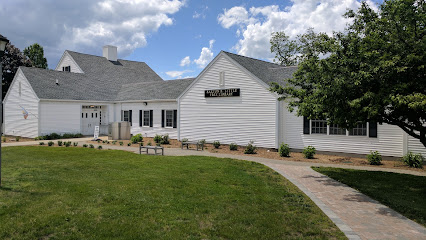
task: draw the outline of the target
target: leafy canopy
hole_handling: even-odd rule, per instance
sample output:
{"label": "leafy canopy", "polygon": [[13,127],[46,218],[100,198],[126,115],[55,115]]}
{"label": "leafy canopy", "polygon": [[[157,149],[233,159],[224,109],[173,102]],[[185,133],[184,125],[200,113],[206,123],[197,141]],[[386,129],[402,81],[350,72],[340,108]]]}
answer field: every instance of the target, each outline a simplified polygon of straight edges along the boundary
{"label": "leafy canopy", "polygon": [[42,46],[37,43],[34,43],[34,44],[24,49],[23,53],[26,56],[31,60],[33,68],[34,67],[46,69],[48,68],[47,60],[44,56],[44,51]]}
{"label": "leafy canopy", "polygon": [[376,12],[364,1],[358,11],[348,11],[345,16],[353,20],[344,32],[337,32],[330,36],[323,33],[316,33],[310,28],[306,34],[298,36],[296,41],[292,42],[282,33],[272,35],[271,43],[288,48],[282,48],[272,45],[270,50],[276,54],[276,58],[282,65],[292,64],[292,59],[298,59],[298,68],[288,86],[272,85],[271,90],[281,94],[280,100],[287,99],[290,112],[297,108],[297,115],[306,116],[311,119],[326,119],[331,123],[337,124],[343,128],[353,128],[359,120],[363,122],[370,121],[397,125],[410,135],[419,139],[426,146],[426,72],[425,68],[426,58],[426,8],[425,0],[386,0],[380,7],[380,11]]}

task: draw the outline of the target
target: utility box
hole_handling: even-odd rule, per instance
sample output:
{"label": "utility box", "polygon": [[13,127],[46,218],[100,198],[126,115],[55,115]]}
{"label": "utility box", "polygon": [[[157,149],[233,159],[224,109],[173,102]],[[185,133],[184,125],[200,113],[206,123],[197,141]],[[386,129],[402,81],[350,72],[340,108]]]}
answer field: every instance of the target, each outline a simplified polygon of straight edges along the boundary
{"label": "utility box", "polygon": [[115,122],[110,124],[109,123],[108,134],[108,139],[111,140],[130,140],[130,129],[131,127],[129,122]]}

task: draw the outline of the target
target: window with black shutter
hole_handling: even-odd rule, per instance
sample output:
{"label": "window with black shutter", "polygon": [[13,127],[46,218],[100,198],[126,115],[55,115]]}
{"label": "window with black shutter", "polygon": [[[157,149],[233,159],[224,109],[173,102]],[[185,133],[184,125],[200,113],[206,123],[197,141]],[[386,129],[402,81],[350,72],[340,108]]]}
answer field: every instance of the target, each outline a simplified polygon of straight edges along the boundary
{"label": "window with black shutter", "polygon": [[165,110],[162,110],[161,113],[161,125],[163,129],[165,126],[165,118],[164,120],[165,115],[164,117],[165,113],[164,115]]}
{"label": "window with black shutter", "polygon": [[143,113],[142,112],[144,111],[140,110],[139,111],[139,126],[142,127],[142,115]]}
{"label": "window with black shutter", "polygon": [[174,110],[173,113],[173,128],[177,128],[177,110]]}
{"label": "window with black shutter", "polygon": [[153,127],[153,110],[150,110],[150,125],[148,126]]}

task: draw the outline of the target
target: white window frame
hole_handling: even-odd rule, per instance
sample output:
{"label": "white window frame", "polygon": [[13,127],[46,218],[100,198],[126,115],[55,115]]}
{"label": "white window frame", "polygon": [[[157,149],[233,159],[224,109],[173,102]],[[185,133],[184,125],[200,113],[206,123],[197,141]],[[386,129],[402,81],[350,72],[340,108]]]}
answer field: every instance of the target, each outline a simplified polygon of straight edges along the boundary
{"label": "white window frame", "polygon": [[[328,130],[329,134],[327,135],[340,136],[346,136],[347,134],[347,130],[342,128],[340,128],[338,124],[330,124],[332,125],[328,125]],[[333,131],[332,127],[336,129],[338,133],[332,133]],[[341,135],[339,132],[341,131],[343,131]]]}
{"label": "white window frame", "polygon": [[[348,137],[369,138],[369,122],[361,123],[361,122],[358,124],[365,124],[365,129],[366,127],[365,133],[367,134],[363,135],[351,135],[351,131],[347,129],[345,129],[345,134],[332,134],[330,129],[331,125],[327,124],[327,133],[313,133],[312,131],[313,125],[313,121],[327,121],[325,120],[310,120],[310,134],[313,135],[318,135],[337,136],[346,136]],[[337,123],[336,125],[338,126]]]}
{"label": "white window frame", "polygon": [[[174,115],[174,110],[165,110],[165,122],[164,124],[165,128],[173,128]],[[167,118],[168,120],[167,115],[168,112],[171,112],[171,124],[172,125],[168,126]]]}
{"label": "white window frame", "polygon": [[[123,110],[123,116],[122,117],[123,121],[128,122],[130,122],[130,111],[128,110]],[[127,111],[127,121],[126,119],[126,115],[125,117],[126,113]]]}
{"label": "white window frame", "polygon": [[[328,135],[328,128],[327,121],[325,120],[314,119],[316,120],[311,120],[310,125],[310,130],[311,134],[318,135]],[[322,124],[320,123],[325,124],[325,132],[313,132],[314,128],[317,129],[324,129],[324,127],[318,126],[313,126],[317,124],[315,123]]]}
{"label": "white window frame", "polygon": [[[151,117],[150,114],[150,110],[143,110],[142,113],[143,114],[142,119],[142,126],[145,127],[150,127],[150,121]],[[148,114],[148,121],[147,119],[148,124],[145,124],[145,115],[146,111]]]}
{"label": "white window frame", "polygon": [[[369,135],[369,123],[367,122],[364,123],[360,122],[358,122],[356,127],[351,130],[348,130],[348,136],[355,137],[368,137]],[[351,132],[353,132],[355,130],[359,131],[363,131],[364,128],[365,128],[365,136],[363,133],[362,135],[356,134],[351,134]],[[357,127],[360,125],[364,125],[365,123],[365,125],[366,126],[361,128]]]}

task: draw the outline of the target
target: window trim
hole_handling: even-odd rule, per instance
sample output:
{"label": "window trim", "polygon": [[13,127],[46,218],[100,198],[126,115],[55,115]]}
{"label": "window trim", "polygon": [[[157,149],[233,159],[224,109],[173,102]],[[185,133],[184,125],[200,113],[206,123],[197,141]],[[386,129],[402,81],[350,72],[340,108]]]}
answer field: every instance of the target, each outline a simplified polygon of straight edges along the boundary
{"label": "window trim", "polygon": [[[143,114],[142,117],[142,127],[150,127],[151,123],[150,121],[151,119],[150,113],[151,114],[150,110],[143,110],[142,113]],[[148,112],[148,124],[145,124],[145,112]]]}
{"label": "window trim", "polygon": [[[327,120],[315,119],[314,119],[310,121],[310,133],[314,135],[328,135],[328,127]],[[324,129],[324,127],[318,126],[320,127],[314,126],[314,123],[318,123],[321,124],[321,123],[325,124],[325,133],[319,132],[313,132],[314,127],[316,129]]]}
{"label": "window trim", "polygon": [[[131,122],[129,120],[130,114],[129,110],[123,110],[123,114],[122,119],[124,122]],[[126,116],[125,115],[127,111],[127,119],[126,121]]]}
{"label": "window trim", "polygon": [[316,119],[312,120],[308,119],[309,123],[309,133],[304,133],[302,134],[307,135],[311,134],[312,135],[317,135],[322,136],[320,135],[331,136],[343,137],[344,136],[349,137],[368,138],[378,138],[378,133],[376,133],[376,135],[372,137],[370,137],[370,122],[360,122],[361,124],[365,124],[366,132],[366,134],[364,135],[352,135],[350,134],[350,130],[346,129],[345,130],[345,134],[331,134],[331,132],[330,127],[332,126],[327,123],[327,133],[314,133],[312,132],[312,128],[313,126],[312,121],[316,121]]}
{"label": "window trim", "polygon": [[[165,110],[164,115],[165,115],[164,118],[164,127],[167,128],[173,128],[173,122],[175,117],[174,114],[174,110]],[[171,117],[172,115],[171,122],[170,121],[171,125],[172,126],[168,126],[167,123],[167,112],[171,112]]]}

